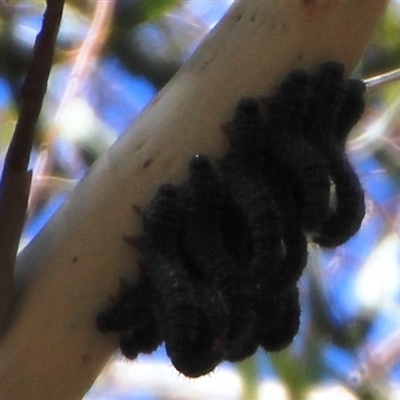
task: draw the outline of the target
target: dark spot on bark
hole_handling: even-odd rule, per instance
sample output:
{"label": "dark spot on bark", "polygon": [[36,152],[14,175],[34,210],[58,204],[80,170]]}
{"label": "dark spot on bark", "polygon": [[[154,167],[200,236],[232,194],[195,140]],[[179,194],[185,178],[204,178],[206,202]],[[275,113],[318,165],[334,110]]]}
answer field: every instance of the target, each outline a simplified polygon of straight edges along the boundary
{"label": "dark spot on bark", "polygon": [[136,236],[123,236],[123,240],[133,247],[134,248],[138,248],[140,243],[140,241],[138,237]]}
{"label": "dark spot on bark", "polygon": [[74,256],[73,259],[73,263],[76,263],[78,260],[78,256]]}
{"label": "dark spot on bark", "polygon": [[242,15],[240,14],[238,14],[235,19],[237,20],[235,21],[240,21],[242,17]]}
{"label": "dark spot on bark", "polygon": [[146,160],[143,165],[143,168],[147,168],[148,167],[152,164],[154,160],[152,159],[146,159]]}
{"label": "dark spot on bark", "polygon": [[142,210],[140,206],[135,204],[133,204],[132,207],[135,212],[140,216],[142,215]]}

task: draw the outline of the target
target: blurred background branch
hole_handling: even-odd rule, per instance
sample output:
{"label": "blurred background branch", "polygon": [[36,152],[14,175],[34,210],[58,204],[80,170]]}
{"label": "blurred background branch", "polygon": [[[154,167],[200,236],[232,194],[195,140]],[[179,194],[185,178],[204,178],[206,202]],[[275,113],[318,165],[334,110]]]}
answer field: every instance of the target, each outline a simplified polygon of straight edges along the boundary
{"label": "blurred background branch", "polygon": [[48,0],[47,7],[44,15],[42,28],[37,37],[33,49],[32,59],[25,79],[22,85],[20,98],[19,117],[12,138],[5,156],[0,185],[0,328],[3,323],[12,300],[13,288],[13,274],[18,246],[25,218],[31,180],[31,172],[27,170],[38,120],[47,86],[47,82],[52,64],[56,40],[60,24],[64,4],[64,0]]}

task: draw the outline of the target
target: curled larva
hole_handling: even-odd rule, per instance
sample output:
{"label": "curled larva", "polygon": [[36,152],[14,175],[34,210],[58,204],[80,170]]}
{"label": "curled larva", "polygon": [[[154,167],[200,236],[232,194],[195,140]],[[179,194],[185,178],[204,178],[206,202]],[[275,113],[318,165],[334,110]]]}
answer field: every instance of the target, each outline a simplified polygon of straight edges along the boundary
{"label": "curled larva", "polygon": [[265,153],[266,163],[270,157],[270,164],[275,159],[280,161],[290,172],[292,183],[300,187],[302,223],[306,231],[312,230],[319,226],[326,218],[329,210],[330,184],[328,169],[325,161],[318,150],[309,144],[304,137],[304,121],[309,109],[310,87],[310,77],[304,71],[298,70],[288,75],[282,84],[266,110],[267,119],[265,136],[267,140]]}
{"label": "curled larva", "polygon": [[334,247],[342,244],[354,235],[358,230],[365,214],[365,208],[364,193],[358,177],[350,163],[345,152],[344,144],[350,130],[361,116],[365,105],[363,97],[365,86],[362,82],[355,80],[344,81],[343,77],[344,69],[340,64],[331,62],[321,66],[320,71],[314,78],[312,82],[312,95],[310,103],[310,113],[307,119],[306,139],[321,152],[327,161],[330,175],[334,186],[336,205],[330,209],[328,217],[312,235],[315,242],[325,247]]}
{"label": "curled larva", "polygon": [[281,292],[268,294],[262,299],[262,311],[260,315],[258,327],[258,335],[261,347],[266,351],[271,352],[280,351],[289,345],[298,332],[300,324],[300,315],[299,294],[297,286],[293,285],[286,290]]}
{"label": "curled larva", "polygon": [[[232,201],[227,187],[205,156],[196,156],[191,160],[189,168],[190,172],[185,193],[185,220],[186,232],[184,241],[190,261],[190,265],[212,285],[220,294],[227,306],[229,324],[226,330],[224,348],[224,359],[231,361],[237,361],[250,355],[248,352],[251,346],[247,342],[254,342],[255,314],[255,305],[246,271],[239,266],[235,257],[226,250],[226,238],[223,234],[223,221],[229,217],[226,213],[229,209],[228,204]],[[258,346],[254,346],[253,353]],[[243,353],[242,349],[246,349]]]}

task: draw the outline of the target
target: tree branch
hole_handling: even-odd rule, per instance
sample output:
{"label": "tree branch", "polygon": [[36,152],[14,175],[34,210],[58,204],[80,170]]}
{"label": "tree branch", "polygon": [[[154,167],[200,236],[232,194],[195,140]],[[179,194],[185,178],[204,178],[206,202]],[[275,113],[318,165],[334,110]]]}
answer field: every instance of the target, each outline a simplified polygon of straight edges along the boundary
{"label": "tree branch", "polygon": [[348,73],[354,68],[371,36],[373,28],[386,6],[386,1],[315,0],[311,1],[295,0],[290,2],[245,0],[235,2],[224,18],[205,40],[193,56],[136,121],[135,125],[95,164],[86,178],[76,188],[60,211],[18,258],[17,284],[19,295],[8,330],[0,343],[0,398],[27,398],[32,392],[39,399],[78,399],[84,395],[117,346],[117,336],[100,334],[95,328],[96,313],[106,306],[110,296],[118,294],[120,278],[134,280],[138,271],[131,248],[123,241],[122,236],[140,234],[141,220],[132,210],[132,203],[144,207],[162,182],[179,183],[187,174],[187,161],[197,152],[220,158],[227,149],[227,140],[219,125],[230,119],[236,102],[244,96],[268,95],[289,71],[298,67],[312,70],[328,59],[344,62]]}
{"label": "tree branch", "polygon": [[35,132],[36,125],[46,91],[48,78],[52,64],[55,44],[61,19],[64,0],[49,0],[44,16],[42,28],[36,39],[33,52],[33,58],[21,90],[21,102],[20,115],[14,133],[5,158],[0,187],[0,328],[6,316],[11,301],[13,289],[13,273],[20,235],[23,227],[29,194],[31,179],[31,172],[27,170]]}

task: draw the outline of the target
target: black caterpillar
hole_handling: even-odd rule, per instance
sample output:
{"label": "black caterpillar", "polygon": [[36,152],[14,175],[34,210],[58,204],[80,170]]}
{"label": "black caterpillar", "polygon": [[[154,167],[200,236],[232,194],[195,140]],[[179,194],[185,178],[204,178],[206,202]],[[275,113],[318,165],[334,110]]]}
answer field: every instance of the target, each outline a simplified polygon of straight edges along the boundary
{"label": "black caterpillar", "polygon": [[[364,194],[359,180],[345,155],[345,142],[350,131],[363,113],[365,85],[361,81],[343,78],[344,68],[340,63],[330,62],[323,65],[314,77],[301,70],[290,73],[271,99],[245,99],[239,102],[232,122],[224,125],[230,144],[230,149],[223,159],[213,163],[204,155],[196,155],[190,162],[188,180],[180,187],[167,184],[161,186],[143,214],[143,235],[135,242],[143,254],[144,266],[139,284],[125,289],[117,302],[97,316],[97,326],[101,332],[120,332],[120,350],[127,358],[134,359],[140,353],[152,353],[163,341],[174,367],[186,376],[195,377],[209,373],[223,360],[234,362],[250,356],[261,346],[266,351],[279,351],[291,343],[299,328],[300,312],[297,283],[307,262],[307,237],[322,246],[333,247],[343,243],[357,232],[365,213]],[[330,201],[334,190],[335,205]]]}

